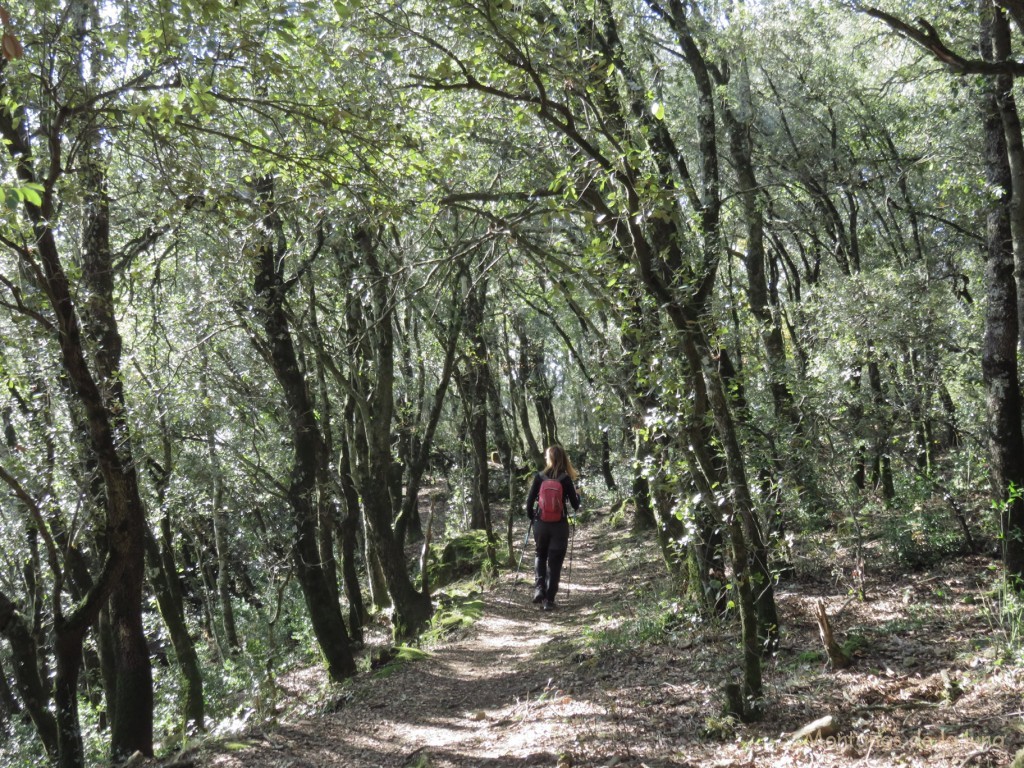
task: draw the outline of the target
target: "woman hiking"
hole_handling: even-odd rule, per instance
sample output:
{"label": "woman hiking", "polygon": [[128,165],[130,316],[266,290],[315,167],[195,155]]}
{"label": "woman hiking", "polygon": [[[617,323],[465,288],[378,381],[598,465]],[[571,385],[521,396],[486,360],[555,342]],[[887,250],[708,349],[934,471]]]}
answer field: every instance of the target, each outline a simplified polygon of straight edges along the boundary
{"label": "woman hiking", "polygon": [[532,521],[536,546],[534,603],[539,603],[543,611],[555,609],[555,597],[558,590],[562,566],[569,543],[570,530],[566,508],[566,499],[575,511],[579,511],[580,503],[574,483],[579,476],[564,449],[556,444],[546,449],[544,470],[536,475],[526,500],[527,517]]}

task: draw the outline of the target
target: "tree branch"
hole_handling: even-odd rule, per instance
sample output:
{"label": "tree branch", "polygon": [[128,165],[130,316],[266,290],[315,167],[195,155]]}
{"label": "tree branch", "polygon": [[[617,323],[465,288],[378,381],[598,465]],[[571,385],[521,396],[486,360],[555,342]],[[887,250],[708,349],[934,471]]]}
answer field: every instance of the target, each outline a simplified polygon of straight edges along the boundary
{"label": "tree branch", "polygon": [[61,580],[61,573],[59,565],[59,559],[56,545],[51,535],[42,510],[34,498],[15,477],[0,465],[0,480],[7,484],[13,493],[29,512],[40,535],[43,539],[46,548],[52,571],[59,583]]}
{"label": "tree branch", "polygon": [[[944,43],[934,26],[920,16],[916,20],[917,27],[911,25],[896,16],[872,7],[859,7],[860,11],[873,18],[880,20],[901,36],[917,44],[952,72],[961,75],[977,74],[989,76],[1003,75],[1024,76],[1024,62],[1009,60],[997,62],[989,62],[978,59],[969,59],[955,52]],[[1024,7],[1016,0],[1001,0],[997,3],[1000,7],[1015,6],[1024,12]],[[1011,9],[1015,21],[1020,24],[1017,17]]]}
{"label": "tree branch", "polygon": [[493,202],[510,201],[531,202],[536,199],[547,197],[561,197],[562,192],[544,189],[530,192],[513,191],[509,192],[494,192],[472,191],[450,194],[443,197],[437,202],[442,205],[450,205],[463,202]]}

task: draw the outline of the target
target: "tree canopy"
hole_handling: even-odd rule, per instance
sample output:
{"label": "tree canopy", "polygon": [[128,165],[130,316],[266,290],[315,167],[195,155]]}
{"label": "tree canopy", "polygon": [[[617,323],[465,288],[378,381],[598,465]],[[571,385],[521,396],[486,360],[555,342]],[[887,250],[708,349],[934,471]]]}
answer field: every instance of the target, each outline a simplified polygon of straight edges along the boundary
{"label": "tree canopy", "polygon": [[[687,0],[181,1],[6,0],[0,11],[0,192],[7,213],[0,223],[0,415],[0,719],[8,728],[6,754],[42,755],[62,767],[153,752],[155,741],[203,730],[289,657],[316,657],[336,682],[353,675],[369,621],[383,615],[396,641],[412,641],[428,626],[435,606],[423,538],[482,531],[489,569],[504,568],[515,514],[547,444],[566,445],[594,494],[654,536],[679,593],[702,617],[737,616],[738,676],[725,680],[731,714],[753,720],[766,713],[761,669],[786,629],[772,594],[802,538],[827,529],[863,544],[865,517],[877,515],[904,567],[957,552],[997,550],[1008,587],[1019,591],[1024,570],[1024,446],[1018,361],[1024,338],[1017,276],[1024,267],[1024,148],[1015,98],[1024,7],[1008,0],[953,7],[937,3],[701,2]],[[153,649],[172,650],[173,670],[152,669]],[[445,510],[443,533],[431,526],[436,501]]]}

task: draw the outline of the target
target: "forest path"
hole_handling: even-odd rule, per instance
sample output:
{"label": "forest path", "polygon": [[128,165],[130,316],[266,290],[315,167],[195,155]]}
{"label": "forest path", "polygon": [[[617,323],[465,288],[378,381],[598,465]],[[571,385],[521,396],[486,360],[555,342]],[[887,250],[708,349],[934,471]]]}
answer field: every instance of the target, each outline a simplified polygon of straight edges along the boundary
{"label": "forest path", "polygon": [[383,676],[364,675],[353,683],[352,694],[334,713],[289,724],[244,741],[245,748],[211,757],[209,764],[218,768],[312,768],[373,766],[431,768],[466,768],[474,766],[568,765],[580,717],[591,723],[607,716],[608,706],[574,696],[570,674],[563,680],[563,671],[575,665],[567,641],[595,622],[599,611],[614,610],[609,604],[622,598],[627,569],[614,555],[612,538],[620,535],[601,526],[580,526],[576,532],[571,569],[567,558],[556,611],[541,611],[532,602],[532,538],[517,583],[507,571],[480,599],[484,610],[467,636],[431,650],[429,658],[400,666]]}
{"label": "forest path", "polygon": [[[428,658],[357,676],[342,688],[331,712],[323,707],[322,670],[307,670],[281,682],[312,714],[228,740],[209,742],[187,765],[222,768],[743,768],[953,768],[1007,766],[1024,743],[1022,700],[1024,666],[997,662],[1007,658],[1006,640],[980,607],[992,585],[991,562],[982,556],[953,559],[917,574],[877,571],[868,584],[869,600],[855,601],[829,578],[808,577],[777,586],[776,597],[785,626],[783,647],[766,666],[767,717],[745,726],[720,715],[722,681],[736,675],[736,628],[725,623],[694,624],[686,612],[658,603],[664,571],[653,536],[617,529],[600,519],[577,531],[571,577],[566,566],[560,610],[541,613],[533,603],[528,552],[517,584],[508,571],[481,596],[482,617],[462,636],[431,650]],[[819,601],[828,603],[830,618],[845,638],[858,640],[857,664],[834,672],[824,665],[814,612]],[[796,730],[825,714],[834,716],[838,731],[833,741],[810,743],[790,738]],[[817,574],[853,559],[825,543]]]}

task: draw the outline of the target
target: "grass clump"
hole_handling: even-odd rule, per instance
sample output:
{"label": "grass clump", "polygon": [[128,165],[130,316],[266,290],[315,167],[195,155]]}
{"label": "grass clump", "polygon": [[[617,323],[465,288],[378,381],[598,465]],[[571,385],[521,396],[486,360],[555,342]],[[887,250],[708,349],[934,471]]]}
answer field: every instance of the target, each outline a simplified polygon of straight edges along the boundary
{"label": "grass clump", "polygon": [[429,657],[429,653],[419,648],[403,644],[384,649],[374,653],[371,659],[371,668],[374,672],[376,677],[386,677],[406,665]]}
{"label": "grass clump", "polygon": [[677,601],[650,600],[636,602],[632,615],[623,617],[612,623],[584,628],[582,635],[586,645],[597,651],[632,649],[639,646],[662,645],[673,641],[679,635],[692,629],[695,617],[685,610],[683,605]]}
{"label": "grass clump", "polygon": [[427,644],[440,642],[458,635],[466,631],[482,616],[483,608],[483,602],[473,593],[466,595],[443,594],[439,597],[438,604],[429,626],[420,639]]}
{"label": "grass clump", "polygon": [[994,592],[982,598],[983,613],[993,636],[997,659],[1012,663],[1024,663],[1024,597],[1017,593],[1001,579],[1000,584]]}

